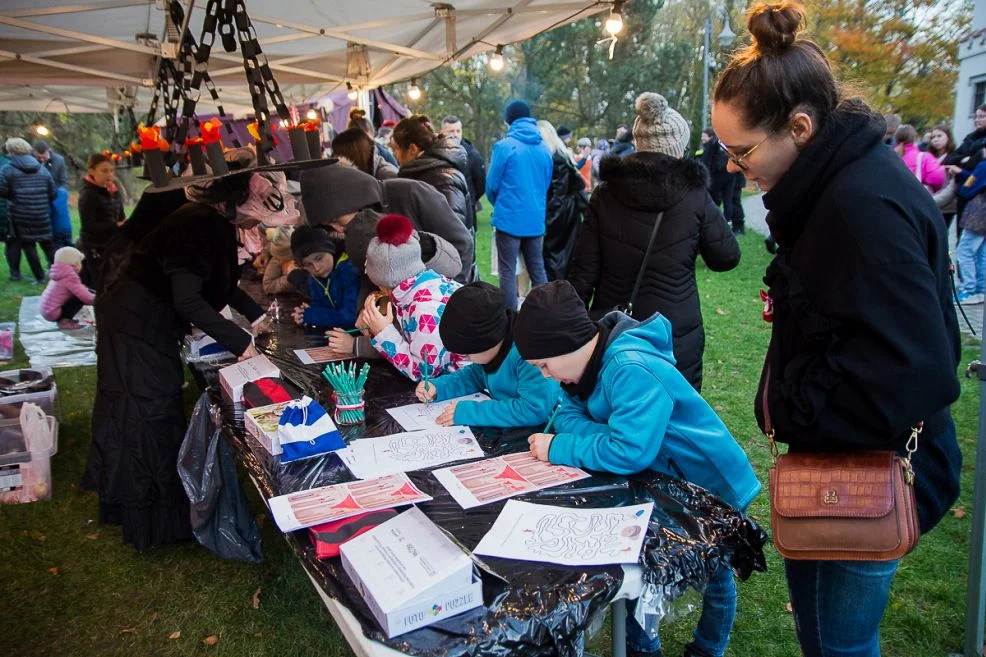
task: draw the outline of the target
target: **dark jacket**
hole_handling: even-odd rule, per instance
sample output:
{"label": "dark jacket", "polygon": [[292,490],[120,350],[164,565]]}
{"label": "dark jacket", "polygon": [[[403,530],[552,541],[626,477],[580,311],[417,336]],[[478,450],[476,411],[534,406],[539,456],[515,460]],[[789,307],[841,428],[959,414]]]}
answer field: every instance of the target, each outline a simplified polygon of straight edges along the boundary
{"label": "dark jacket", "polygon": [[632,132],[628,130],[623,136],[614,140],[608,154],[615,156],[624,157],[635,152],[635,145],[634,147]]}
{"label": "dark jacket", "polygon": [[83,243],[87,248],[99,250],[104,248],[108,242],[116,233],[118,229],[117,223],[125,218],[122,201],[119,192],[112,193],[106,188],[83,179],[81,183],[78,199],[78,205],[81,225],[80,234]]}
{"label": "dark jacket", "polygon": [[545,270],[549,281],[565,279],[574,246],[578,228],[588,200],[585,190],[584,180],[570,160],[556,152],[553,156],[553,174],[546,201],[545,230],[543,241],[543,254]]}
{"label": "dark jacket", "polygon": [[[9,202],[1,197],[0,200],[0,241],[5,240],[8,233],[8,212]],[[1,153],[0,154],[0,170],[9,162],[9,158]]]}
{"label": "dark jacket", "polygon": [[445,135],[439,135],[432,146],[417,158],[400,166],[398,177],[422,181],[435,187],[446,199],[453,212],[467,228],[474,231],[476,223],[474,201],[471,196],[466,176],[468,169],[468,158],[465,148],[457,144]]}
{"label": "dark jacket", "polygon": [[483,157],[470,141],[462,139],[461,144],[466,151],[468,160],[468,165],[467,180],[469,187],[470,194],[474,204],[478,203],[481,198],[485,193],[486,179],[486,165]]}
{"label": "dark jacket", "polygon": [[657,214],[665,210],[633,309],[633,317],[642,321],[658,311],[670,320],[673,329],[675,365],[696,389],[701,389],[704,332],[695,272],[696,259],[700,254],[711,271],[727,271],[736,267],[740,259],[739,247],[728,225],[706,190],[706,171],[702,165],[692,159],[676,159],[659,153],[639,152],[624,158],[605,156],[600,163],[600,184],[593,192],[577,242],[568,278],[584,301],[596,315],[628,303]]}
{"label": "dark jacket", "polygon": [[66,162],[64,157],[54,152],[49,150],[49,156],[44,164],[44,166],[48,171],[52,178],[56,187],[69,188],[69,182]]}
{"label": "dark jacket", "polygon": [[0,171],[0,197],[8,200],[9,233],[23,240],[44,242],[52,240],[52,226],[50,216],[50,203],[56,198],[56,189],[53,179],[45,168],[32,155],[14,155]]}
{"label": "dark jacket", "polygon": [[955,165],[969,171],[973,170],[982,159],[982,152],[985,145],[986,147],[986,128],[980,128],[966,135],[961,144],[941,162],[943,166]]}
{"label": "dark jacket", "polygon": [[[883,118],[847,105],[835,112],[764,199],[771,231],[780,248],[764,276],[773,302],[772,336],[769,351],[769,410],[778,441],[788,443],[792,451],[903,450],[913,425],[925,421],[915,460],[917,503],[922,532],[932,528],[957,497],[961,454],[950,426],[949,405],[958,397],[959,387],[955,372],[960,352],[958,327],[951,298],[946,227],[933,200],[895,152],[883,146]],[[762,397],[767,371],[765,367],[756,401],[756,415],[763,428]]]}
{"label": "dark jacket", "polygon": [[731,174],[727,170],[728,158],[716,137],[712,137],[702,148],[701,153],[698,158],[708,171],[710,193],[714,200],[722,198],[724,189],[732,182]]}

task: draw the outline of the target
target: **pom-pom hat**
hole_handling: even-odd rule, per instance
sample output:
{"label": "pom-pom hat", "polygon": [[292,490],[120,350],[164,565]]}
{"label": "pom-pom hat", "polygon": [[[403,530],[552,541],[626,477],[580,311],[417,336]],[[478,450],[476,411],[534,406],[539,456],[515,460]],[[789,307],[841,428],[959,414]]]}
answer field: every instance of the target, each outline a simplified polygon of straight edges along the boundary
{"label": "pom-pom hat", "polygon": [[365,270],[367,275],[374,284],[382,288],[393,289],[397,287],[404,281],[416,276],[426,269],[422,259],[419,237],[409,218],[395,213],[382,216],[376,226],[377,236],[372,239],[367,250]]}
{"label": "pom-pom hat", "polygon": [[690,131],[687,121],[676,111],[669,107],[667,100],[661,94],[646,92],[637,97],[635,104],[637,113],[632,130],[637,151],[662,153],[675,158],[683,158],[690,138]]}

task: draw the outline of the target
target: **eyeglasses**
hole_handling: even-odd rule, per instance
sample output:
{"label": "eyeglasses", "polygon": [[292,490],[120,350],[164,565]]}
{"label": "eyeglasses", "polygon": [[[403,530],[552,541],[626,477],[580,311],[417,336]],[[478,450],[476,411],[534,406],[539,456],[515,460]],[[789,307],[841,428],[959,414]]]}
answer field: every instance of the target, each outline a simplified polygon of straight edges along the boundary
{"label": "eyeglasses", "polygon": [[730,160],[739,168],[744,171],[747,171],[747,167],[744,162],[757,148],[768,140],[773,135],[771,133],[758,143],[744,153],[738,156],[734,154],[721,142],[718,143],[720,147]]}

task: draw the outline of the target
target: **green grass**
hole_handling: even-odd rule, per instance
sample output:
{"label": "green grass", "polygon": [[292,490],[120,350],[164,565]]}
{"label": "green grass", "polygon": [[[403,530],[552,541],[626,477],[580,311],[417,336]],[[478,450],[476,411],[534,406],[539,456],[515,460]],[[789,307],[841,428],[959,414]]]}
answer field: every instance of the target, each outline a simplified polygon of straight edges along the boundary
{"label": "green grass", "polygon": [[[159,548],[140,555],[122,544],[119,528],[97,526],[97,496],[77,490],[88,448],[96,368],[59,369],[58,376],[65,414],[60,433],[60,450],[53,462],[54,490],[52,502],[0,508],[0,634],[3,654],[21,656],[128,655],[332,656],[352,653],[251,487],[248,492],[252,506],[261,518],[266,562],[259,566],[224,562],[195,545]],[[979,386],[963,378],[963,396],[953,408],[965,460],[961,505],[969,512],[961,519],[949,514],[901,565],[882,628],[884,653],[896,657],[924,657],[961,651]],[[707,335],[704,394],[748,452],[762,481],[766,478],[768,454],[753,417],[753,396],[770,330],[761,319],[758,292],[768,257],[758,235],[740,237],[744,255],[738,270],[717,275],[700,266],[698,271]],[[739,585],[739,611],[729,653],[731,657],[793,656],[798,654],[780,560],[768,545],[768,570]],[[20,295],[40,293],[34,285],[7,283],[6,265],[0,262],[0,322],[15,319]],[[662,631],[667,655],[677,655],[690,638],[695,613],[667,624]],[[489,279],[489,211],[485,211],[478,241],[480,271]],[[770,522],[765,492],[753,504],[749,513],[766,525]],[[593,639],[590,649],[608,655],[608,631]],[[978,346],[966,345],[962,361],[978,357]],[[214,648],[203,645],[202,638],[215,634],[221,639]],[[253,609],[251,596],[260,588],[260,609]],[[21,351],[11,366],[27,364]]]}

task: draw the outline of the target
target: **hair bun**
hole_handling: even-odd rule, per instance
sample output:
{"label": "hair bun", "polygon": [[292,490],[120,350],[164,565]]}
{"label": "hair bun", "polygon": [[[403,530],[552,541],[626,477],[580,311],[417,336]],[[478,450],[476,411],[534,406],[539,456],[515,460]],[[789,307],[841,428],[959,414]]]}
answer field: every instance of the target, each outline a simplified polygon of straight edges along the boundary
{"label": "hair bun", "polygon": [[662,123],[664,115],[669,107],[668,102],[664,96],[653,92],[643,92],[637,99],[635,103],[636,112],[647,122],[652,123]]}
{"label": "hair bun", "polygon": [[800,3],[788,0],[771,3],[763,2],[755,6],[748,12],[747,27],[753,37],[755,47],[762,53],[779,52],[794,44],[798,35],[805,27],[807,20],[806,11]]}

